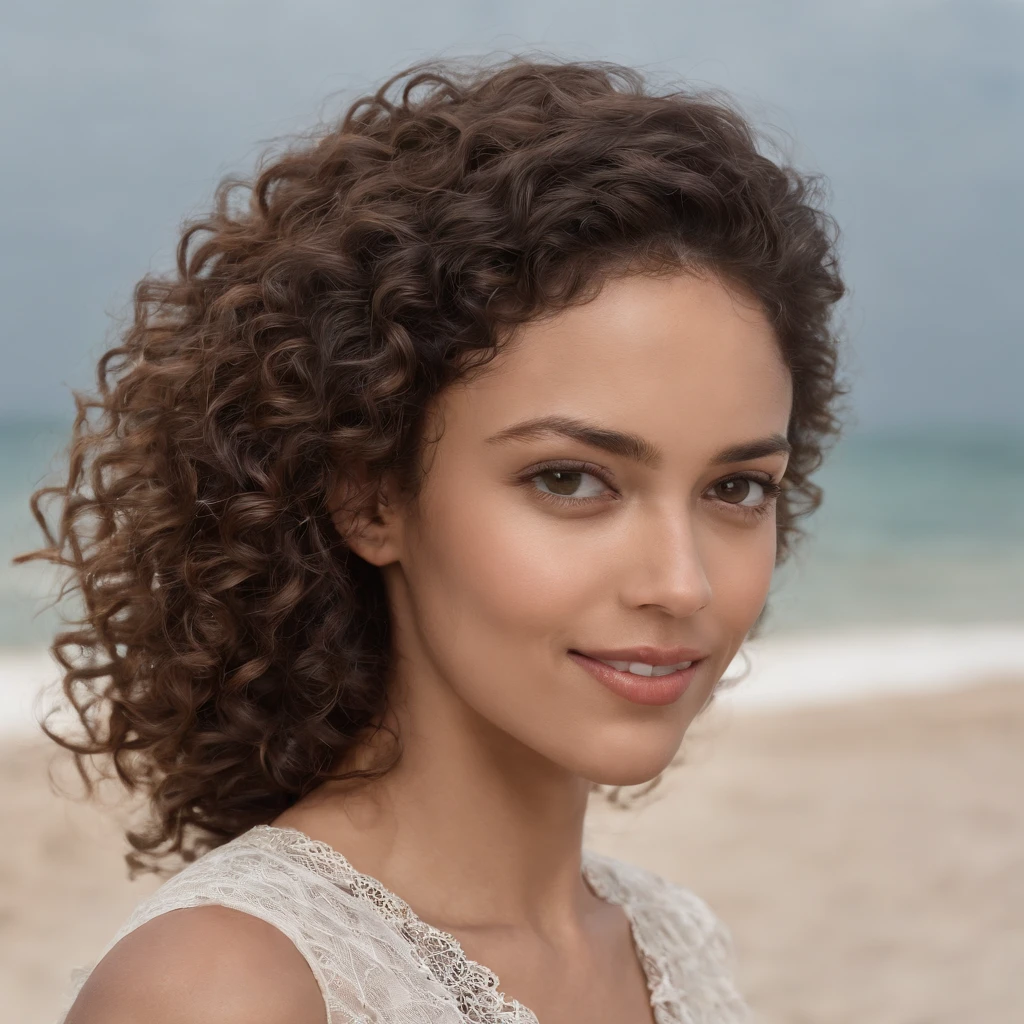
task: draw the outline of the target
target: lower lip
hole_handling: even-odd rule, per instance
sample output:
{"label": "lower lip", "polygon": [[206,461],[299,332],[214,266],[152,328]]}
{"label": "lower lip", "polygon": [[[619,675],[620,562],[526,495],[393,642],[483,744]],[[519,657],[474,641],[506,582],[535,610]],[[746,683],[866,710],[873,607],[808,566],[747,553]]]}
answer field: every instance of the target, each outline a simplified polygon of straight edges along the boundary
{"label": "lower lip", "polygon": [[610,690],[636,704],[661,706],[670,704],[679,699],[689,686],[701,661],[694,661],[689,667],[661,676],[642,676],[618,670],[602,662],[570,650],[569,656]]}

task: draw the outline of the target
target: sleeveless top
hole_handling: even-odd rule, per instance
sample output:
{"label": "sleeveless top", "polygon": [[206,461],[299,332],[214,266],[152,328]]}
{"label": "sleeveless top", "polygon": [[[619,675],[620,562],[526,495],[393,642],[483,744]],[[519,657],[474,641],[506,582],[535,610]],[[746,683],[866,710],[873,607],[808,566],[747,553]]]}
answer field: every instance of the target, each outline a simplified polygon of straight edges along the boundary
{"label": "sleeveless top", "polygon": [[[213,904],[248,913],[276,927],[291,940],[311,968],[323,997],[328,1024],[539,1024],[534,1012],[500,991],[498,978],[490,969],[469,959],[455,937],[419,919],[406,902],[371,876],[358,872],[339,851],[294,829],[261,824],[192,862],[139,904],[96,962],[128,933],[157,916],[176,909]],[[700,896],[647,870],[584,848],[581,867],[585,881],[598,898],[621,906],[629,919],[634,942],[647,982],[656,1024],[749,1024],[749,1011],[733,981],[735,957],[731,934]],[[71,1005],[93,967],[73,972],[67,1008]]]}

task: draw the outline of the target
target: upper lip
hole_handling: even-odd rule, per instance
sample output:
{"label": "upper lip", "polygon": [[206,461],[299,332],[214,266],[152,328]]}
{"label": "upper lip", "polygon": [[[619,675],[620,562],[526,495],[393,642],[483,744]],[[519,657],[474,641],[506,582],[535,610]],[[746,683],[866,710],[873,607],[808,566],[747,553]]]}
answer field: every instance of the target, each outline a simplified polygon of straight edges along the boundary
{"label": "upper lip", "polygon": [[685,647],[668,647],[639,646],[630,648],[612,649],[573,649],[578,653],[598,660],[636,662],[657,666],[670,665],[686,661],[696,661],[706,656],[702,651]]}

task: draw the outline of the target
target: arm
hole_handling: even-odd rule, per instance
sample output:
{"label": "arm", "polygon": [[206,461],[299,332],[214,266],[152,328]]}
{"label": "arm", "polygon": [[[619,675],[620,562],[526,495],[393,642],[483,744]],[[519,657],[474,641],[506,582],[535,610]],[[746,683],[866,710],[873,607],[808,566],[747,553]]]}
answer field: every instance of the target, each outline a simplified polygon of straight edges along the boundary
{"label": "arm", "polygon": [[283,932],[256,917],[220,906],[203,906],[171,911],[150,920],[120,940],[93,970],[65,1019],[65,1024],[298,1024],[327,1024],[326,1007],[319,986],[303,956]]}

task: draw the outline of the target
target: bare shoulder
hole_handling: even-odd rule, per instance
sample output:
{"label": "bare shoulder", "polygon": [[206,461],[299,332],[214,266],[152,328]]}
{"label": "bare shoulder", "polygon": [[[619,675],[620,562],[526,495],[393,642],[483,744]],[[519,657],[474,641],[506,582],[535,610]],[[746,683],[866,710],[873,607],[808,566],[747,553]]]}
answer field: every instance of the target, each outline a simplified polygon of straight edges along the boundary
{"label": "bare shoulder", "polygon": [[326,1008],[318,984],[306,960],[286,935],[262,919],[221,906],[202,906],[170,911],[150,920],[122,938],[94,968],[66,1018],[68,1024],[186,1024],[326,1024]]}

